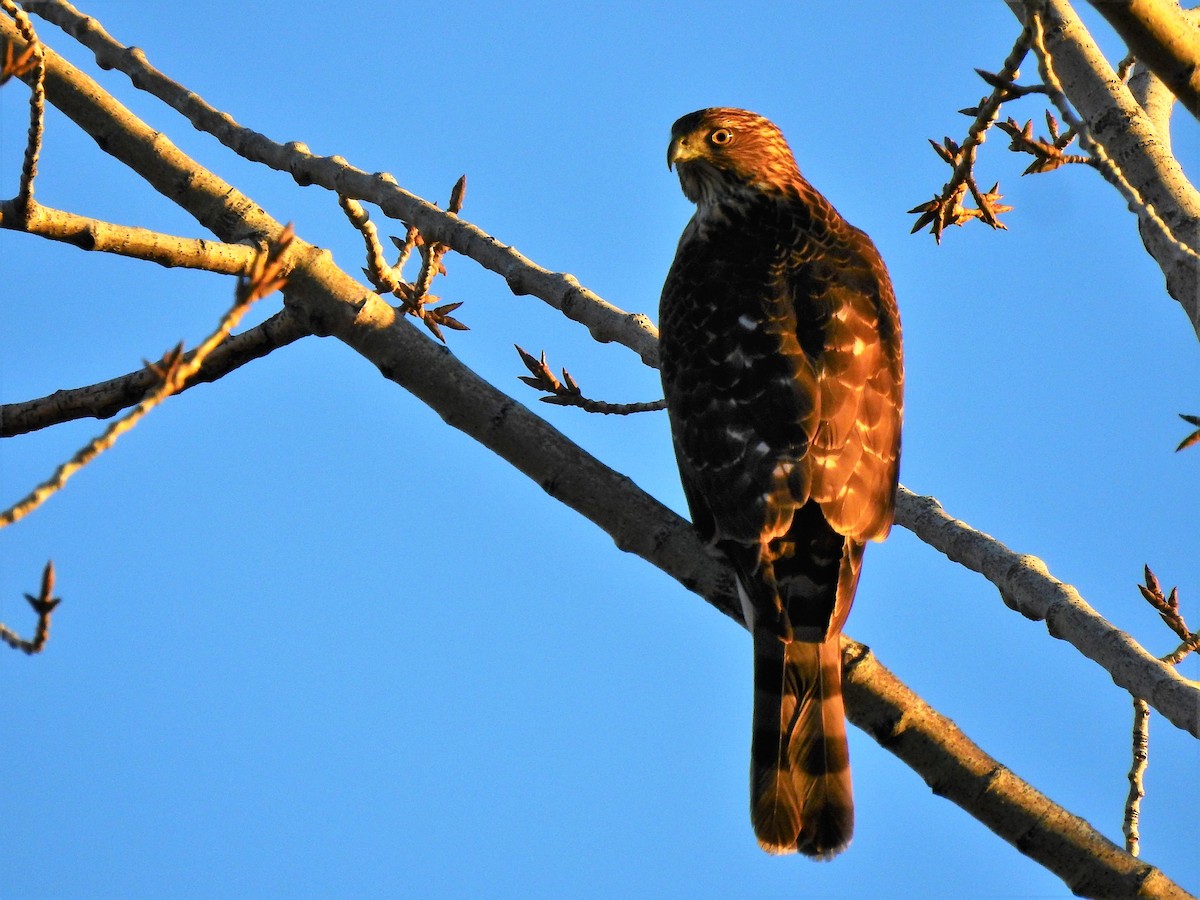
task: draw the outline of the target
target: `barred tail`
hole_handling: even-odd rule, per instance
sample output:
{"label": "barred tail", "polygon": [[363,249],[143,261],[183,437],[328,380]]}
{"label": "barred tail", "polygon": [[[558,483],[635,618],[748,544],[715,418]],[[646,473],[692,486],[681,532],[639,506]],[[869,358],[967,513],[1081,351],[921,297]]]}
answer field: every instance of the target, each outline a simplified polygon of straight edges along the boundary
{"label": "barred tail", "polygon": [[821,644],[796,641],[785,643],[773,634],[762,632],[755,635],[754,705],[751,756],[751,820],[761,848],[776,854],[797,852],[826,861],[846,849],[853,830],[853,802],[841,684],[840,650],[837,634]]}

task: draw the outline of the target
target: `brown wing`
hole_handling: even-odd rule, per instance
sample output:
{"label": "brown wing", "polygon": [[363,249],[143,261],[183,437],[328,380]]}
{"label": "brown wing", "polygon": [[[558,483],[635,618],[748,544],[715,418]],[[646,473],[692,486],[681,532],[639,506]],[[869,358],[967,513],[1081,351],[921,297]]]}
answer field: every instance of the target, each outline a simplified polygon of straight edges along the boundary
{"label": "brown wing", "polygon": [[899,463],[903,381],[900,325],[891,284],[883,263],[869,238],[843,222],[836,248],[797,279],[797,291],[809,299],[816,295],[830,312],[823,328],[823,347],[817,371],[820,396],[820,421],[810,449],[809,461],[812,498],[819,503],[827,521],[836,532],[857,541],[883,540],[892,524]]}

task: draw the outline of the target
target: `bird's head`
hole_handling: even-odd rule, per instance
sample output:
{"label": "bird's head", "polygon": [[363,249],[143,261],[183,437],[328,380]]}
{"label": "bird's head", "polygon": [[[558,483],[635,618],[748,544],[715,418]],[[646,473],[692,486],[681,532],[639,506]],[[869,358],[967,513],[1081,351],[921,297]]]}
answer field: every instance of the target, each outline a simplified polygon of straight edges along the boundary
{"label": "bird's head", "polygon": [[677,170],[684,194],[694,203],[709,202],[726,195],[755,191],[780,194],[800,176],[790,148],[778,127],[766,118],[741,109],[719,107],[699,110],[682,117],[673,124],[667,156],[668,167]]}

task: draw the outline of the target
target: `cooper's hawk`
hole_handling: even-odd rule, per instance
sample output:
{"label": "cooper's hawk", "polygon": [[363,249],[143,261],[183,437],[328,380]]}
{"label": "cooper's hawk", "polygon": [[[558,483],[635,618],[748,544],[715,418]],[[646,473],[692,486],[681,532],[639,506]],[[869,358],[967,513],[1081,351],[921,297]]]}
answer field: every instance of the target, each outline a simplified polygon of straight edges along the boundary
{"label": "cooper's hawk", "polygon": [[900,446],[903,373],[900,322],[889,277],[875,246],[803,178],[778,127],[743,109],[711,108],[686,115],[673,124],[667,164],[676,167],[684,194],[698,206],[682,237],[660,301],[661,371],[681,478],[696,529],[734,567],[754,649],[754,706],[751,757],[751,818],[760,845],[771,853],[799,852],[827,860],[845,848],[853,832],[853,805],[841,685],[839,636],[854,597],[866,540],[883,540],[892,525]]}

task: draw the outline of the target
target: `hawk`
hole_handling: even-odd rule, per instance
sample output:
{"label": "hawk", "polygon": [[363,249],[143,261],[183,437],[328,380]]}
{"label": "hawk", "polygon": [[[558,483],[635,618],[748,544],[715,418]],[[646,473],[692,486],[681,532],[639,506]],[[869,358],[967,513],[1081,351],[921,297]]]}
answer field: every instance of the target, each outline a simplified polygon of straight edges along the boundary
{"label": "hawk", "polygon": [[853,806],[841,680],[839,637],[855,594],[866,541],[884,539],[892,525],[899,464],[903,376],[901,328],[889,275],[871,239],[844,219],[802,176],[782,132],[769,120],[744,110],[712,107],[686,115],[673,124],[667,159],[697,210],[682,234],[659,304],[661,373],[681,480],[696,530],[733,567],[754,650],[754,705],[751,750],[751,818],[760,847],[771,853],[797,852],[827,860],[846,848],[853,831]]}

